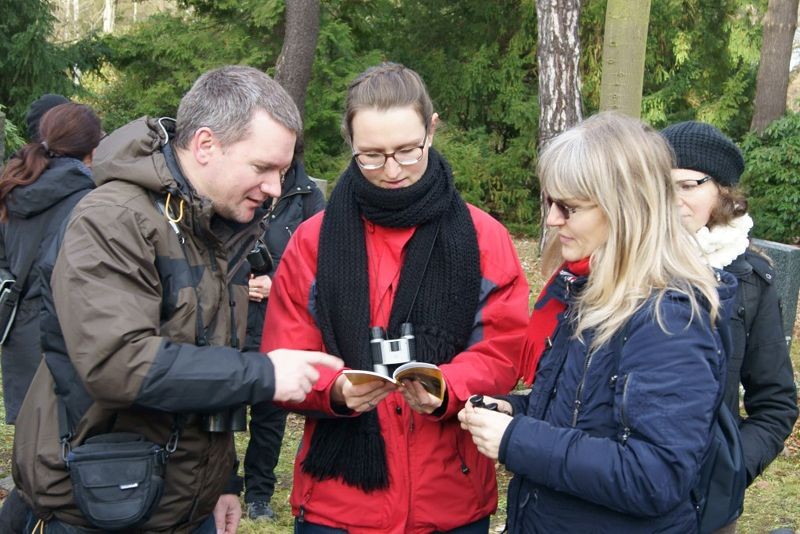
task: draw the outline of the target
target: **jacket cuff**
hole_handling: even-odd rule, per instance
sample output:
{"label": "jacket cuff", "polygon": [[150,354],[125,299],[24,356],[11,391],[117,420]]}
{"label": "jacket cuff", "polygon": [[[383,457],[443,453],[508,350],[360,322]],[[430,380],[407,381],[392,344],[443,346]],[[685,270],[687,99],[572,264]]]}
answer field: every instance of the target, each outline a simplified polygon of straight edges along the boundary
{"label": "jacket cuff", "polygon": [[498,461],[504,465],[506,464],[506,456],[508,445],[510,438],[515,426],[522,420],[522,416],[519,415],[514,417],[507,427],[503,435],[499,446],[498,457]]}
{"label": "jacket cuff", "polygon": [[506,401],[511,405],[512,411],[512,416],[521,415],[525,414],[526,408],[526,403],[529,401],[528,396],[524,395],[510,394],[496,397],[497,399]]}
{"label": "jacket cuff", "polygon": [[238,465],[239,463],[237,459],[236,463],[227,483],[222,492],[222,494],[232,494],[240,496],[244,488],[244,482],[242,477],[238,475]]}

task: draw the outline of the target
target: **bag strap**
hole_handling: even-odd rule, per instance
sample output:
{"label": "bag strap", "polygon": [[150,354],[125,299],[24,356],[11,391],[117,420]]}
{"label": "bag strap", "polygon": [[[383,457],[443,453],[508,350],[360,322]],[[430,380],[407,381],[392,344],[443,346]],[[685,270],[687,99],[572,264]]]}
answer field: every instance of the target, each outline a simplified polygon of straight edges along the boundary
{"label": "bag strap", "polygon": [[[56,391],[59,433],[59,441],[61,445],[61,459],[69,470],[68,456],[71,450],[71,442],[75,435],[74,428],[69,424],[68,420],[66,403],[61,395]],[[168,458],[177,448],[180,437],[185,424],[185,416],[182,414],[173,414],[173,423],[170,435],[164,447],[163,459],[165,463]]]}
{"label": "bag strap", "polygon": [[11,291],[15,292],[17,295],[21,295],[24,287],[29,277],[33,263],[39,252],[41,244],[48,226],[44,225],[38,235],[36,240],[29,242],[38,244],[37,246],[33,246],[28,248],[23,252],[22,261],[20,265],[21,268],[18,273],[13,273],[16,278],[15,282],[12,287]]}

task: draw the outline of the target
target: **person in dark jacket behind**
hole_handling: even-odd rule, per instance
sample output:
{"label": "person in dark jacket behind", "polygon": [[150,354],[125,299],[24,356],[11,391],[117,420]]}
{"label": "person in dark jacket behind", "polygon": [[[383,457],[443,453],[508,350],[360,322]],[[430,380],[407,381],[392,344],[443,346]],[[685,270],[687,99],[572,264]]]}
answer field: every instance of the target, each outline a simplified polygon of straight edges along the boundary
{"label": "person in dark jacket behind", "polygon": [[734,279],[723,272],[720,288],[714,273],[693,249],[691,235],[681,226],[670,176],[671,156],[665,140],[654,130],[635,119],[602,112],[557,137],[540,154],[538,171],[548,227],[542,265],[554,275],[542,292],[532,314],[527,347],[535,352],[522,358],[540,357],[531,394],[483,400],[499,404],[496,412],[468,404],[458,417],[482,453],[503,463],[514,475],[508,490],[508,526],[511,533],[590,532],[651,532],[692,533],[699,527],[691,491],[710,444],[715,400],[721,398],[724,363],[721,338],[714,324],[733,302]]}
{"label": "person in dark jacket behind", "polygon": [[781,307],[775,287],[776,275],[768,259],[749,246],[748,234],[754,223],[747,211],[747,200],[737,186],[744,167],[744,160],[737,146],[712,125],[688,120],[665,128],[662,133],[675,151],[676,161],[672,176],[677,188],[682,220],[689,230],[694,233],[703,255],[712,267],[725,270],[737,277],[736,310],[730,322],[734,349],[729,358],[724,400],[733,414],[739,414],[739,384],[743,386],[746,417],[739,417],[748,486],[771,463],[780,452],[798,416],[797,398],[791,361],[782,326]]}
{"label": "person in dark jacket behind", "polygon": [[[57,237],[73,208],[94,186],[91,171],[92,155],[101,138],[101,122],[92,109],[84,105],[66,103],[54,107],[43,116],[41,122],[41,142],[34,141],[24,146],[15,158],[11,159],[0,177],[0,226],[6,259],[11,272],[18,276],[24,276],[22,263],[29,247],[37,247],[39,251],[34,258],[23,291],[14,324],[2,351],[3,390],[7,424],[14,424],[22,401],[41,359],[39,316],[41,305],[41,278],[38,270],[41,257]],[[33,131],[32,138],[39,138],[39,132]]]}
{"label": "person in dark jacket behind", "polygon": [[[73,210],[56,260],[49,253],[45,263],[53,268],[42,317],[44,357],[21,408],[14,441],[13,476],[21,497],[29,507],[27,532],[56,533],[110,530],[102,521],[91,519],[96,506],[81,506],[83,491],[73,485],[65,452],[99,435],[112,439],[133,432],[161,448],[154,459],[164,463],[163,485],[151,501],[123,491],[121,502],[111,500],[109,515],[120,516],[119,510],[145,501],[142,518],[113,526],[138,533],[235,533],[241,514],[232,424],[225,424],[224,417],[245,404],[273,400],[302,400],[320,375],[316,366],[340,368],[341,360],[322,353],[280,350],[265,354],[242,352],[241,341],[245,337],[248,269],[245,257],[261,231],[262,206],[269,198],[280,194],[280,177],[291,164],[296,135],[303,129],[299,113],[289,94],[263,72],[245,66],[226,66],[204,73],[181,100],[176,120],[141,118],[113,132],[99,145],[93,164],[98,186]],[[118,475],[130,477],[122,484],[97,476],[89,482],[123,490],[140,487],[136,469],[120,469]]]}
{"label": "person in dark jacket behind", "polygon": [[[290,238],[301,223],[325,208],[325,198],[321,191],[306,173],[303,164],[298,157],[297,147],[292,165],[282,179],[282,196],[273,200],[262,241],[270,258],[260,269],[252,266],[249,288],[248,323],[244,351],[258,351],[261,345],[263,325],[272,281],[283,253]],[[278,461],[286,422],[287,412],[269,401],[251,406],[250,435],[244,461],[245,502],[249,519],[274,519],[274,512],[270,504],[276,481],[274,470]]]}
{"label": "person in dark jacket behind", "polygon": [[[27,116],[30,143],[21,148],[8,163],[0,180],[0,243],[3,251],[0,266],[19,276],[24,276],[22,262],[32,246],[37,249],[21,294],[16,318],[2,349],[3,394],[7,424],[15,424],[18,412],[41,360],[40,321],[43,287],[46,282],[41,268],[43,258],[52,248],[57,246],[69,215],[79,200],[95,187],[91,172],[92,155],[102,136],[100,120],[89,106],[70,103],[58,95],[46,95],[33,103]],[[24,527],[27,509],[15,488],[7,498],[0,513],[0,532],[20,532]]]}
{"label": "person in dark jacket behind", "polygon": [[31,103],[25,117],[27,134],[29,142],[37,142],[41,141],[39,134],[39,126],[44,114],[51,109],[62,104],[68,103],[71,101],[60,94],[46,93]]}

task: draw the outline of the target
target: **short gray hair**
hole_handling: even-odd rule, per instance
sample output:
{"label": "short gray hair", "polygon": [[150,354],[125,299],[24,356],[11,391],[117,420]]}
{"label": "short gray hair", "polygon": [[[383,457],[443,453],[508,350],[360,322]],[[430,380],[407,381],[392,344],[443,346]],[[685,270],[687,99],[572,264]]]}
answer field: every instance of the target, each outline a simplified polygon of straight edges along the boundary
{"label": "short gray hair", "polygon": [[248,126],[256,110],[263,110],[276,121],[295,133],[299,137],[302,133],[302,120],[296,104],[285,90],[276,82],[266,74],[252,67],[232,65],[208,71],[201,75],[182,99],[177,110],[175,146],[186,149],[198,128],[209,127],[219,139],[224,147],[245,138],[249,133]]}

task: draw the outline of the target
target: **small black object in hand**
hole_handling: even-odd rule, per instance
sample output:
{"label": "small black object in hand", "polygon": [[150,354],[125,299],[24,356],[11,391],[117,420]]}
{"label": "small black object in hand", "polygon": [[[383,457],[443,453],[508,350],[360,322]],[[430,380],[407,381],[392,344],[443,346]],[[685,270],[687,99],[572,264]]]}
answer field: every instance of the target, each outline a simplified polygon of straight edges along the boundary
{"label": "small black object in hand", "polygon": [[483,395],[473,395],[469,398],[469,402],[475,407],[478,408],[482,408],[494,411],[498,411],[498,404],[495,402],[485,403]]}

